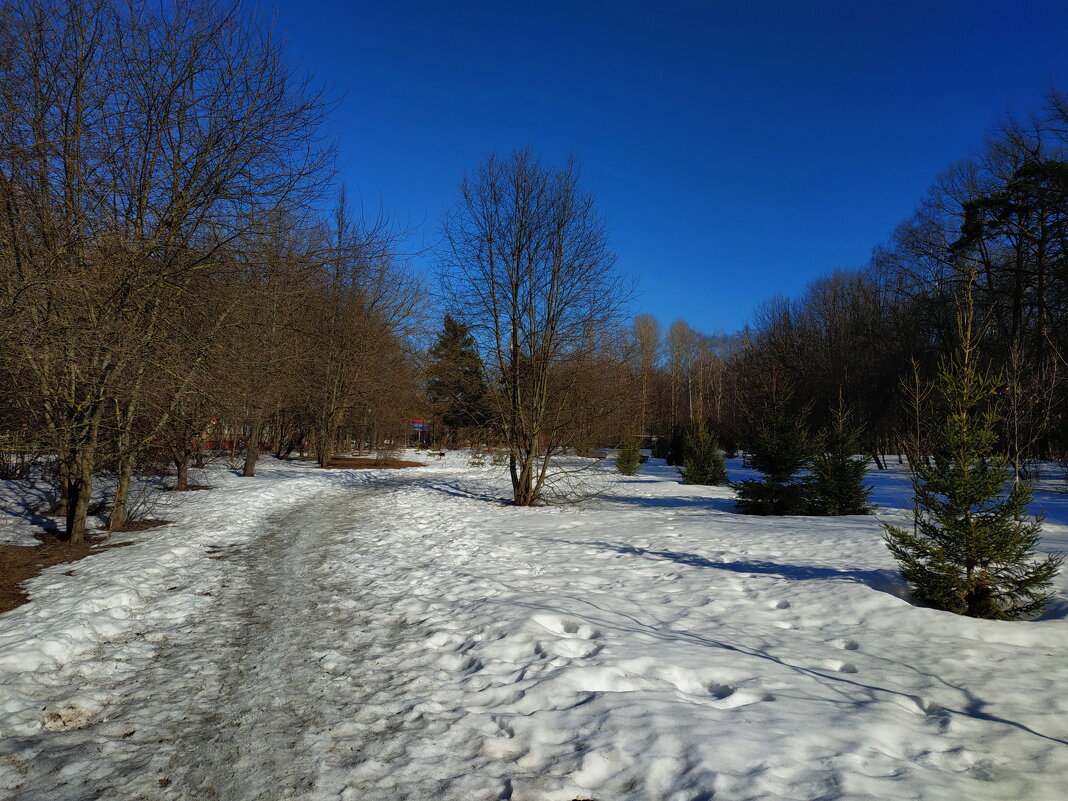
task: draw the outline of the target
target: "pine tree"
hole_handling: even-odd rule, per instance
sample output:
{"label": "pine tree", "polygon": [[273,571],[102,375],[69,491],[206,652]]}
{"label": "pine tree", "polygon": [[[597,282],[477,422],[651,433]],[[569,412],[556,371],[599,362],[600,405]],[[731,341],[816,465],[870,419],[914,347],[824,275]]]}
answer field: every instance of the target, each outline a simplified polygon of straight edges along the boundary
{"label": "pine tree", "polygon": [[717,438],[702,425],[685,439],[683,466],[680,472],[685,483],[697,485],[722,485],[729,482],[724,457],[720,451]]}
{"label": "pine tree", "polygon": [[885,524],[884,538],[917,600],[933,607],[973,617],[1009,620],[1032,616],[1040,612],[1049,596],[1049,588],[1064,556],[1037,558],[1033,551],[1040,538],[1041,519],[1027,516],[1026,507],[1031,500],[1031,487],[1024,481],[1007,485],[1011,471],[1006,457],[993,454],[996,438],[992,398],[997,386],[979,367],[970,284],[958,309],[959,346],[953,357],[943,362],[939,387],[945,414],[933,436],[933,463],[917,462],[914,473],[914,531]]}
{"label": "pine tree", "polygon": [[812,509],[814,513],[833,516],[870,514],[873,509],[870,500],[871,486],[864,483],[865,475],[870,459],[854,457],[860,450],[861,427],[854,420],[853,415],[842,403],[840,397],[838,407],[834,413],[830,428],[823,432],[820,438],[820,451],[813,460]]}
{"label": "pine tree", "polygon": [[445,315],[443,329],[429,354],[427,393],[436,417],[451,440],[461,431],[479,428],[488,421],[488,398],[482,362],[468,327]]}
{"label": "pine tree", "polygon": [[743,442],[745,466],[756,470],[765,476],[762,480],[748,479],[733,485],[737,492],[737,507],[741,513],[763,515],[794,515],[808,513],[811,493],[811,480],[802,473],[811,464],[813,445],[806,423],[807,414],[805,410],[795,414],[789,409],[790,391],[773,384],[760,410],[750,416],[746,438]]}
{"label": "pine tree", "polygon": [[632,435],[625,438],[618,451],[616,459],[616,466],[618,471],[622,474],[628,476],[636,475],[641,459],[637,440]]}

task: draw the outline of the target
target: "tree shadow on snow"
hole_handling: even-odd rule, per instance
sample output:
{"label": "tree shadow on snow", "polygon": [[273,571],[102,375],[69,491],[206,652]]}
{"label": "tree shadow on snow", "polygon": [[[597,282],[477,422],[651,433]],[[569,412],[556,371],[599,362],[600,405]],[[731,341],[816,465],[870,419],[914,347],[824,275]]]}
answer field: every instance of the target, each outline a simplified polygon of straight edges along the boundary
{"label": "tree shadow on snow", "polygon": [[599,499],[606,504],[618,503],[642,507],[647,509],[702,510],[713,510],[728,513],[737,513],[736,504],[734,498],[704,497],[699,496],[687,497],[654,497],[611,495],[604,495]]}
{"label": "tree shadow on snow", "polygon": [[591,542],[586,544],[623,554],[670,561],[692,567],[708,568],[743,574],[760,574],[773,575],[792,580],[840,579],[863,584],[875,590],[904,599],[908,598],[908,588],[896,570],[845,570],[826,566],[781,564],[767,561],[718,561],[693,553],[649,549],[604,542]]}
{"label": "tree shadow on snow", "polygon": [[1049,599],[1046,604],[1042,614],[1033,620],[1040,621],[1058,620],[1068,618],[1068,596],[1063,593],[1058,593]]}
{"label": "tree shadow on snow", "polygon": [[27,483],[26,485],[17,484],[14,490],[2,506],[2,512],[21,519],[26,523],[50,533],[58,532],[60,528],[60,520],[47,513],[53,507],[56,501],[56,494],[52,489]]}
{"label": "tree shadow on snow", "polygon": [[503,498],[498,494],[487,491],[478,491],[471,489],[469,481],[463,484],[442,480],[436,480],[432,483],[425,485],[427,489],[443,494],[455,497],[473,500],[488,501],[497,504],[507,504],[509,499]]}

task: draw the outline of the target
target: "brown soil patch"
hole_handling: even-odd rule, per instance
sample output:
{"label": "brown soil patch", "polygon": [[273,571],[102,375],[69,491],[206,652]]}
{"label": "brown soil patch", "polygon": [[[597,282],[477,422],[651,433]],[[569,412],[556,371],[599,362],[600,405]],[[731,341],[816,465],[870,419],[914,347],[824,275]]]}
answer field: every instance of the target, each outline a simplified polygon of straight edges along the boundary
{"label": "brown soil patch", "polygon": [[[110,547],[118,547],[132,543],[115,543],[95,548],[91,547],[106,540],[106,534],[90,534],[87,541],[79,545],[74,545],[58,540],[52,532],[41,532],[34,535],[42,544],[38,546],[0,545],[0,614],[26,603],[29,599],[20,587],[21,583],[36,576],[45,568],[58,564],[76,561]],[[130,526],[148,523],[159,525],[167,521],[140,521]],[[73,575],[73,571],[68,571],[66,575]],[[144,528],[153,527],[145,524]]]}
{"label": "brown soil patch", "polygon": [[0,545],[0,612],[8,611],[26,602],[28,598],[19,586],[22,582],[39,574],[44,568],[57,564],[79,560],[90,553],[90,542],[74,545],[60,541],[51,533],[39,533],[34,536],[42,543],[38,546]]}
{"label": "brown soil patch", "polygon": [[411,467],[425,466],[425,463],[390,458],[380,459],[373,457],[333,457],[325,464],[325,469],[399,469]]}

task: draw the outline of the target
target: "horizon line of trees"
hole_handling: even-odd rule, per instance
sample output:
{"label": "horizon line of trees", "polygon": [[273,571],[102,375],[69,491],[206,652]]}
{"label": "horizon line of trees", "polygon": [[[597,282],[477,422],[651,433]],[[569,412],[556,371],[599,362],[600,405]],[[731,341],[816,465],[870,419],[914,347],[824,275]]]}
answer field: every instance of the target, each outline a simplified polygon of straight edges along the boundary
{"label": "horizon line of trees", "polygon": [[979,156],[956,164],[936,180],[917,212],[898,226],[888,245],[876,249],[869,264],[857,269],[838,269],[814,280],[798,298],[772,297],[756,309],[753,322],[738,333],[703,333],[678,319],[665,329],[651,315],[636,316],[616,357],[629,367],[629,413],[600,444],[632,434],[667,442],[704,426],[715,432],[728,454],[742,448],[752,429],[750,410],[764,404],[777,387],[789,389],[789,412],[814,431],[830,430],[839,407],[848,409],[862,433],[862,448],[883,468],[887,454],[923,460],[930,452],[929,417],[941,359],[958,345],[955,301],[973,276],[982,368],[997,378],[998,436],[1018,478],[1026,478],[1037,461],[1063,458],[1068,448],[1066,409],[1068,359],[1068,98],[1051,90],[1045,108],[1025,121],[1009,120],[996,127]]}

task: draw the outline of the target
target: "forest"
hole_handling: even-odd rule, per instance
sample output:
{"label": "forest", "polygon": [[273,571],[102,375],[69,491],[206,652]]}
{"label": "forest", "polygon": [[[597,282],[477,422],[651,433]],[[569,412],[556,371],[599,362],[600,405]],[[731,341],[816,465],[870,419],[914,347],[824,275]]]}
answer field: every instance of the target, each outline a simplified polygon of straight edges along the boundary
{"label": "forest", "polygon": [[[667,324],[640,311],[640,290],[616,270],[609,227],[574,158],[550,165],[529,148],[486,156],[459,180],[455,201],[429,233],[431,270],[416,269],[405,231],[384,212],[353,205],[335,178],[329,93],[291,67],[269,30],[231,4],[206,13],[200,3],[178,1],[168,13],[84,0],[62,4],[5,4],[0,46],[0,470],[9,479],[45,470],[54,484],[65,539],[84,540],[91,508],[119,531],[137,516],[137,486],[162,476],[175,491],[190,487],[189,468],[222,457],[250,476],[262,451],[327,463],[338,454],[388,455],[412,440],[412,419],[430,420],[433,448],[506,449],[517,504],[534,504],[566,492],[548,470],[554,454],[594,454],[630,441],[665,456],[687,434],[709,431],[729,455],[744,449],[760,411],[774,401],[799,430],[817,437],[847,413],[860,450],[876,462],[926,459],[940,366],[958,344],[957,300],[965,286],[973,290],[982,369],[994,379],[998,444],[1020,479],[1065,456],[1068,324],[1068,98],[1055,89],[1029,116],[997,122],[980,151],[937,176],[921,205],[862,266],[830,270],[797,297],[771,297],[735,332],[700,332],[682,319]],[[730,281],[730,265],[694,264],[692,270],[716,270]]]}
{"label": "forest", "polygon": [[[1046,106],[1023,120],[1012,119],[996,124],[979,154],[954,164],[935,180],[919,208],[895,228],[888,243],[875,247],[867,265],[834,269],[812,282],[799,297],[772,296],[753,312],[751,324],[736,332],[701,332],[680,318],[666,326],[647,313],[598,329],[569,352],[584,380],[559,396],[568,446],[580,451],[618,445],[630,436],[666,455],[687,432],[709,429],[729,455],[745,447],[757,412],[774,397],[802,432],[830,431],[839,412],[848,412],[861,450],[882,470],[887,459],[927,459],[941,363],[959,346],[958,307],[962,294],[972,296],[981,369],[994,380],[999,449],[1008,455],[1016,478],[1036,478],[1043,463],[1063,459],[1068,429],[1064,419],[1068,289],[1068,98],[1051,90]],[[480,354],[499,354],[502,348],[477,336],[486,326],[476,321],[464,351],[466,328],[449,318],[430,360],[430,398],[443,440],[479,439],[488,408],[501,406],[494,383],[504,372],[490,362],[487,381],[479,383]]]}

